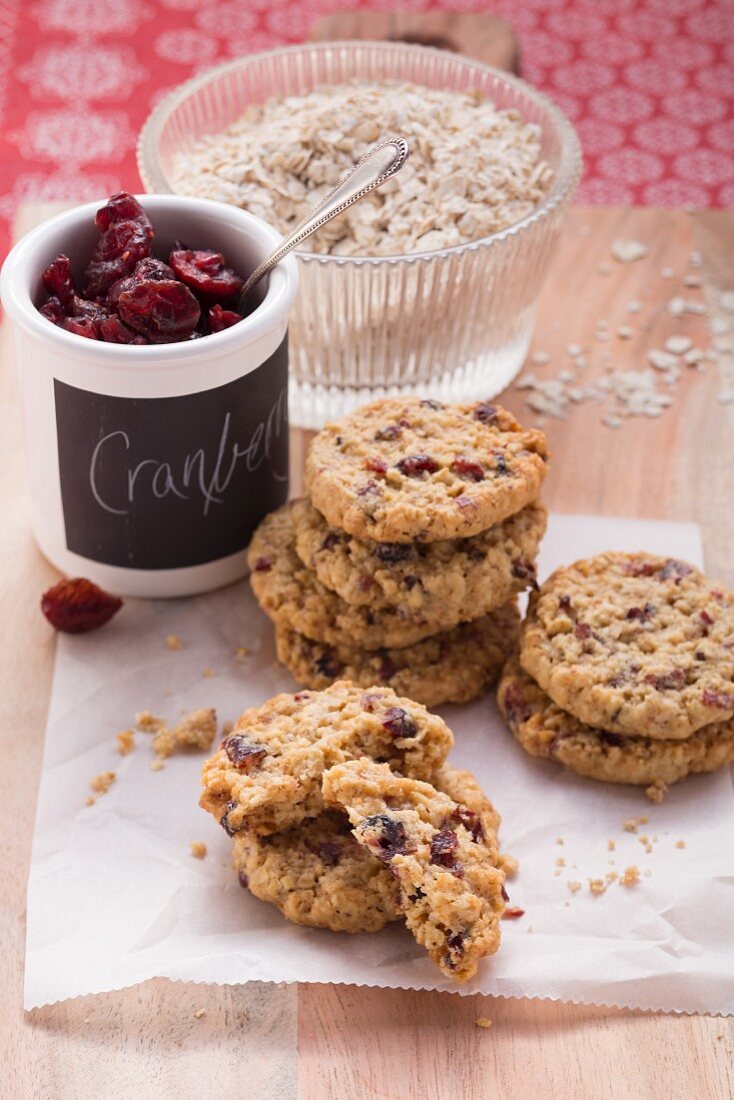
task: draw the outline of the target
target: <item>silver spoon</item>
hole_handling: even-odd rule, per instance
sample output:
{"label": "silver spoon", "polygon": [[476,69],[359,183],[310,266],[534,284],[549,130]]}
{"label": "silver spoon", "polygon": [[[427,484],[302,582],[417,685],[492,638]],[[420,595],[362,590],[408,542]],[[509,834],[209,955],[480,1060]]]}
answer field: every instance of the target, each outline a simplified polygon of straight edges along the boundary
{"label": "silver spoon", "polygon": [[290,234],[266,260],[258,266],[246,281],[237,301],[236,310],[244,314],[245,301],[256,284],[289,252],[322,226],[396,174],[406,162],[409,151],[406,141],[401,138],[392,138],[370,150],[355,166],[293,230]]}

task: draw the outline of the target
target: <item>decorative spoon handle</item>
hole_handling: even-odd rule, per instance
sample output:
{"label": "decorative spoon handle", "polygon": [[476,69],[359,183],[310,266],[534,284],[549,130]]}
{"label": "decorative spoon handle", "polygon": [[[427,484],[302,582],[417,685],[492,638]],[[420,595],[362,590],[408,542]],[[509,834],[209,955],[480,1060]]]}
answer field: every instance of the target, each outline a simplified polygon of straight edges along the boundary
{"label": "decorative spoon handle", "polygon": [[289,252],[314,232],[396,174],[406,162],[409,151],[407,143],[401,138],[392,138],[370,150],[343,179],[293,230],[290,234],[266,260],[257,267],[247,280],[238,298],[238,311],[243,312],[241,307],[254,286]]}

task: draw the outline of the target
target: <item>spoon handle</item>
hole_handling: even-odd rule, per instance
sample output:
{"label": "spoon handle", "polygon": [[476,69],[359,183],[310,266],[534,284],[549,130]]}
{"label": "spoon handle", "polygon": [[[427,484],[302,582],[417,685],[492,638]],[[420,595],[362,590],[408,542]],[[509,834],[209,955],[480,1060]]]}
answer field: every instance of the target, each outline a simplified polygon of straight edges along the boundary
{"label": "spoon handle", "polygon": [[255,284],[289,252],[310,235],[350,206],[395,175],[405,164],[409,152],[407,143],[401,138],[392,138],[370,150],[341,181],[292,231],[275,252],[256,268],[247,280],[240,294],[239,302],[240,306]]}

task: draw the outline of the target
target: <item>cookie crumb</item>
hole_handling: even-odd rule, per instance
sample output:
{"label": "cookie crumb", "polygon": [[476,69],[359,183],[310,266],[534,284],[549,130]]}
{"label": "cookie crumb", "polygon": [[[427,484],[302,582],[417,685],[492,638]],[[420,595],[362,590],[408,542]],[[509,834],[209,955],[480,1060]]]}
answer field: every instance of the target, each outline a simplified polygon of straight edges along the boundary
{"label": "cookie crumb", "polygon": [[504,871],[507,878],[509,879],[515,876],[518,870],[519,864],[517,859],[513,856],[506,853],[501,853],[499,860],[499,865]]}
{"label": "cookie crumb", "polygon": [[222,728],[222,737],[226,737],[230,735],[234,728],[234,723],[232,720],[228,720],[223,723]]}
{"label": "cookie crumb", "polygon": [[604,881],[598,878],[594,879],[590,879],[588,880],[590,892],[595,895],[600,895],[604,893],[606,889],[606,885]]}
{"label": "cookie crumb", "polygon": [[205,843],[198,841],[190,842],[190,847],[192,856],[197,859],[202,860],[207,856],[207,847]]}
{"label": "cookie crumb", "polygon": [[611,883],[617,880],[619,876],[616,871],[611,871],[606,874],[605,878],[607,883]]}
{"label": "cookie crumb", "polygon": [[93,795],[89,795],[86,800],[86,805],[88,806],[92,806],[96,803],[96,799]]}
{"label": "cookie crumb", "polygon": [[683,839],[676,841],[675,847],[679,849],[683,849],[686,847],[686,843]]}
{"label": "cookie crumb", "polygon": [[166,636],[165,641],[167,648],[174,651],[182,648],[181,638],[176,634],[170,634]]}
{"label": "cookie crumb", "polygon": [[210,667],[205,667],[202,672],[202,678],[212,678],[216,676],[216,671]]}
{"label": "cookie crumb", "polygon": [[641,825],[649,823],[649,815],[642,815],[637,818],[637,823]]}
{"label": "cookie crumb", "polygon": [[633,833],[637,833],[637,821],[635,818],[631,818],[623,821],[622,826],[625,831]]}
{"label": "cookie crumb", "polygon": [[619,881],[620,885],[627,887],[632,887],[638,884],[640,876],[640,872],[638,866],[633,865],[625,868],[624,873],[620,876]]}
{"label": "cookie crumb", "polygon": [[558,845],[564,845],[564,839],[561,837],[557,837],[555,843]]}
{"label": "cookie crumb", "polygon": [[153,715],[150,710],[144,710],[137,713],[135,717],[135,724],[138,731],[155,734],[159,730],[166,727],[166,720]]}
{"label": "cookie crumb", "polygon": [[164,762],[161,758],[157,758],[151,761],[149,766],[152,771],[158,771],[162,770],[165,766]]}
{"label": "cookie crumb", "polygon": [[198,1008],[194,1013],[194,1019],[200,1019],[206,1015],[206,1010],[202,1008]]}
{"label": "cookie crumb", "polygon": [[610,838],[608,841],[607,847],[609,851],[615,851],[616,849],[616,844],[615,840]]}
{"label": "cookie crumb", "polygon": [[570,880],[566,883],[568,888],[572,893],[576,893],[581,890],[582,886],[581,882],[574,880]]}
{"label": "cookie crumb", "polygon": [[117,778],[115,771],[106,771],[99,774],[93,778],[90,784],[92,790],[98,794],[102,794],[106,793]]}
{"label": "cookie crumb", "polygon": [[493,1025],[493,1021],[486,1017],[480,1017],[475,1020],[475,1025],[480,1028],[485,1029],[490,1029]]}
{"label": "cookie crumb", "polygon": [[668,787],[666,784],[661,783],[659,784],[653,784],[645,789],[645,793],[648,799],[654,803],[659,804],[663,801],[664,796],[667,791]]}
{"label": "cookie crumb", "polygon": [[235,660],[244,660],[250,654],[250,650],[244,646],[238,646],[235,651]]}
{"label": "cookie crumb", "polygon": [[152,746],[157,758],[161,759],[169,757],[173,752],[176,744],[174,734],[164,725],[157,730],[153,739]]}
{"label": "cookie crumb", "polygon": [[116,734],[117,752],[123,756],[127,755],[134,750],[135,744],[134,731],[129,728]]}
{"label": "cookie crumb", "polygon": [[556,867],[565,867],[566,863],[565,858],[561,857],[558,857],[555,862]]}
{"label": "cookie crumb", "polygon": [[175,746],[196,748],[202,750],[209,750],[216,736],[216,711],[212,708],[200,708],[186,714],[174,729],[173,734]]}

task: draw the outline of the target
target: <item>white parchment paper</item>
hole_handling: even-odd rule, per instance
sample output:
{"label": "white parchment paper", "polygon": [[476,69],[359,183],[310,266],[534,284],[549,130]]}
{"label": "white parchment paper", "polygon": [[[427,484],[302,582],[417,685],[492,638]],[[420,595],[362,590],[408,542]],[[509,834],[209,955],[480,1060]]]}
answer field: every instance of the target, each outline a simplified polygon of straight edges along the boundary
{"label": "white parchment paper", "polygon": [[[351,936],[297,927],[241,888],[229,865],[229,840],[197,805],[201,754],[173,756],[162,771],[152,772],[150,738],[138,733],[136,751],[123,758],[115,752],[114,733],[131,725],[136,711],[147,708],[174,721],[183,709],[214,705],[222,721],[282,690],[295,690],[289,675],[275,664],[271,627],[243,584],[186,601],[129,602],[108,627],[92,635],[59,638],[28,890],[25,1007],[127,986],[155,976],[224,984],[252,980],[333,982],[409,988],[453,989],[403,927],[394,925],[377,934]],[[457,736],[451,763],[474,770],[503,815],[502,842],[520,861],[520,873],[509,885],[512,905],[525,909],[523,918],[504,922],[502,948],[461,991],[688,1012],[734,1012],[734,796],[730,771],[693,778],[671,789],[662,806],[651,805],[640,790],[588,782],[526,755],[502,725],[490,696],[473,704],[442,711]],[[557,565],[605,549],[648,550],[702,562],[698,530],[694,525],[554,515],[541,553],[541,578]],[[629,890],[613,882],[600,897],[589,892],[588,881],[632,865],[640,867],[640,884]],[[90,807],[84,805],[93,775],[115,769],[118,781]],[[633,834],[622,829],[624,820],[647,814],[650,820]],[[188,845],[198,839],[209,846],[206,860],[193,859]],[[184,648],[173,652],[164,645],[167,634],[179,634]],[[243,661],[234,655],[240,645],[251,651]],[[571,893],[568,880],[582,882],[581,891]]]}

